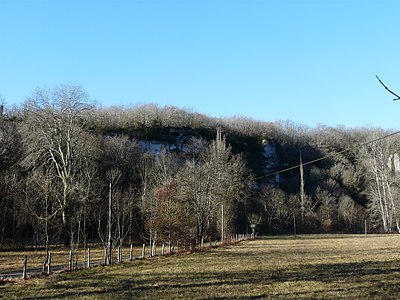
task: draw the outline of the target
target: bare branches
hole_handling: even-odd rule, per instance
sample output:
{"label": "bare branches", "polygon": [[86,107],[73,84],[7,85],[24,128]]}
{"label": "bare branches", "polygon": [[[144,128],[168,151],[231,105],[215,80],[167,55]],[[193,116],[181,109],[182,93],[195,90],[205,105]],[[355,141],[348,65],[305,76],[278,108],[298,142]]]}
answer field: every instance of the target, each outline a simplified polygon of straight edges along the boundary
{"label": "bare branches", "polygon": [[400,100],[400,96],[395,93],[388,88],[380,79],[377,75],[376,77],[381,84],[388,92],[397,97],[398,98],[393,99],[393,101],[395,101]]}

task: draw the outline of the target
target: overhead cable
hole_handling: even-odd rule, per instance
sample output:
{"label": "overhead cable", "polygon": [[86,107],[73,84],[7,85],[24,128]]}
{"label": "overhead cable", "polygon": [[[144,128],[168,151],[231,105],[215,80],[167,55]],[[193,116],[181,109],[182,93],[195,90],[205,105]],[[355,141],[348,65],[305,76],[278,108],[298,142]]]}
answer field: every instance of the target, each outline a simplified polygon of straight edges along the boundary
{"label": "overhead cable", "polygon": [[[336,152],[333,154],[328,155],[315,159],[302,163],[303,166],[312,164],[326,159],[334,157],[335,155],[350,151],[351,150],[357,147],[354,146],[349,148]],[[288,171],[299,168],[302,165],[300,164],[287,168],[274,172],[258,177],[254,178],[256,180],[276,175],[287,172]],[[387,138],[391,137],[400,133],[400,131],[396,131],[396,132],[391,133],[373,140],[362,143],[356,146],[358,147],[363,146],[365,146]]]}

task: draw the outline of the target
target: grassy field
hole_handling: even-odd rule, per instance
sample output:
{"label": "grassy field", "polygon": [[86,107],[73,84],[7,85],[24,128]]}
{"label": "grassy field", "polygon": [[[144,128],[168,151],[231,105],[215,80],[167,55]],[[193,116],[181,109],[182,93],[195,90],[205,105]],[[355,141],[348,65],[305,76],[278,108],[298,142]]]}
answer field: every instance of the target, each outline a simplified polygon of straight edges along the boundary
{"label": "grassy field", "polygon": [[3,284],[0,288],[0,298],[11,299],[160,299],[246,299],[293,298],[398,299],[400,295],[400,235],[337,235],[317,236],[300,236],[296,239],[289,237],[276,237],[244,242],[233,246],[211,250],[207,252],[139,260],[109,267],[99,267],[57,274],[44,278],[34,278],[9,284]]}

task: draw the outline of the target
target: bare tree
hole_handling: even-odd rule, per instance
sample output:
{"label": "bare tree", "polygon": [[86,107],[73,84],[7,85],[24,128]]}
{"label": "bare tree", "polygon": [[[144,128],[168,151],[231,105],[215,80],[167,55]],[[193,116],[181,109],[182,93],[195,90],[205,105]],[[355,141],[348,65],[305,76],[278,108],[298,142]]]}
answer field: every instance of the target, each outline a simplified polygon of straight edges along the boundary
{"label": "bare tree", "polygon": [[[236,156],[231,153],[231,148],[227,143],[220,130],[218,130],[216,138],[211,144],[205,147],[201,141],[197,140],[192,140],[191,151],[191,157],[187,158],[185,166],[181,170],[178,178],[180,197],[190,210],[195,225],[193,242],[200,243],[204,237],[213,238],[217,236],[223,237],[233,233],[233,228],[237,203],[244,200],[246,191],[246,184],[251,182],[251,178],[246,178],[246,168],[243,160],[240,156]],[[221,213],[221,204],[225,213]]]}
{"label": "bare tree", "polygon": [[258,198],[258,200],[263,208],[264,214],[264,219],[267,225],[270,230],[278,229],[280,231],[284,229],[288,225],[292,218],[291,208],[288,204],[288,200],[284,192],[280,189],[276,187],[268,186],[263,188]]}
{"label": "bare tree", "polygon": [[343,220],[345,224],[346,230],[348,232],[353,230],[356,224],[360,224],[360,223],[365,217],[364,211],[362,207],[353,200],[350,196],[346,195],[345,195],[343,196],[342,196],[339,203],[338,210],[339,215]]}
{"label": "bare tree", "polygon": [[14,170],[7,170],[4,172],[0,173],[0,243],[3,247],[6,238],[9,237],[13,241],[15,245],[18,243],[17,238],[18,228],[27,221],[24,215],[22,215],[21,208],[23,207],[21,199],[21,180],[19,174]]}
{"label": "bare tree", "polygon": [[49,250],[49,242],[51,237],[57,237],[59,228],[54,222],[61,209],[57,202],[58,192],[57,183],[53,181],[53,175],[50,169],[36,169],[30,173],[26,179],[25,196],[25,205],[29,212],[34,218],[33,223],[38,225],[33,227],[42,236],[45,244],[46,254]]}
{"label": "bare tree", "polygon": [[108,220],[107,224],[108,238],[108,264],[112,264],[112,211],[113,197],[114,189],[121,177],[121,171],[117,169],[112,169],[107,172],[106,176],[108,181],[109,188],[108,197]]}
{"label": "bare tree", "polygon": [[10,121],[2,120],[0,116],[0,172],[8,168],[17,162],[20,158],[22,154],[22,149],[21,136],[19,132],[15,123]]}
{"label": "bare tree", "polygon": [[65,244],[70,244],[70,235],[68,231],[69,220],[71,212],[69,207],[70,203],[71,188],[74,184],[77,167],[77,155],[80,151],[83,144],[81,137],[83,130],[80,123],[80,119],[82,112],[91,108],[88,96],[79,86],[62,86],[52,90],[40,89],[35,92],[26,102],[25,107],[26,114],[25,141],[27,153],[25,161],[26,166],[45,165],[55,170],[56,177],[62,184],[62,198],[60,204],[63,228],[63,235]]}
{"label": "bare tree", "polygon": [[[399,208],[394,196],[395,190],[395,185],[397,174],[391,171],[389,166],[390,156],[397,147],[395,147],[394,138],[379,139],[372,143],[365,144],[362,149],[363,161],[366,167],[369,183],[368,195],[370,200],[370,210],[373,215],[379,215],[380,217],[382,226],[385,232],[391,232],[395,229],[400,233],[400,217],[398,212]],[[374,133],[379,135],[383,135],[383,133]]]}

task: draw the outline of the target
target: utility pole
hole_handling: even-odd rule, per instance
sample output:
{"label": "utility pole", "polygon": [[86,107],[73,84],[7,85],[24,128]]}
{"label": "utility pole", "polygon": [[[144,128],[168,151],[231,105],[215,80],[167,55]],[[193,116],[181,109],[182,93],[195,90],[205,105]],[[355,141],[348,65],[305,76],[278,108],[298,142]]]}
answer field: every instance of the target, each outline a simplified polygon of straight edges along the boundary
{"label": "utility pole", "polygon": [[302,224],[304,224],[305,207],[305,203],[304,182],[304,173],[302,159],[302,154],[300,150],[300,198],[301,210]]}
{"label": "utility pole", "polygon": [[224,206],[225,205],[221,204],[221,241],[223,244],[224,240]]}

